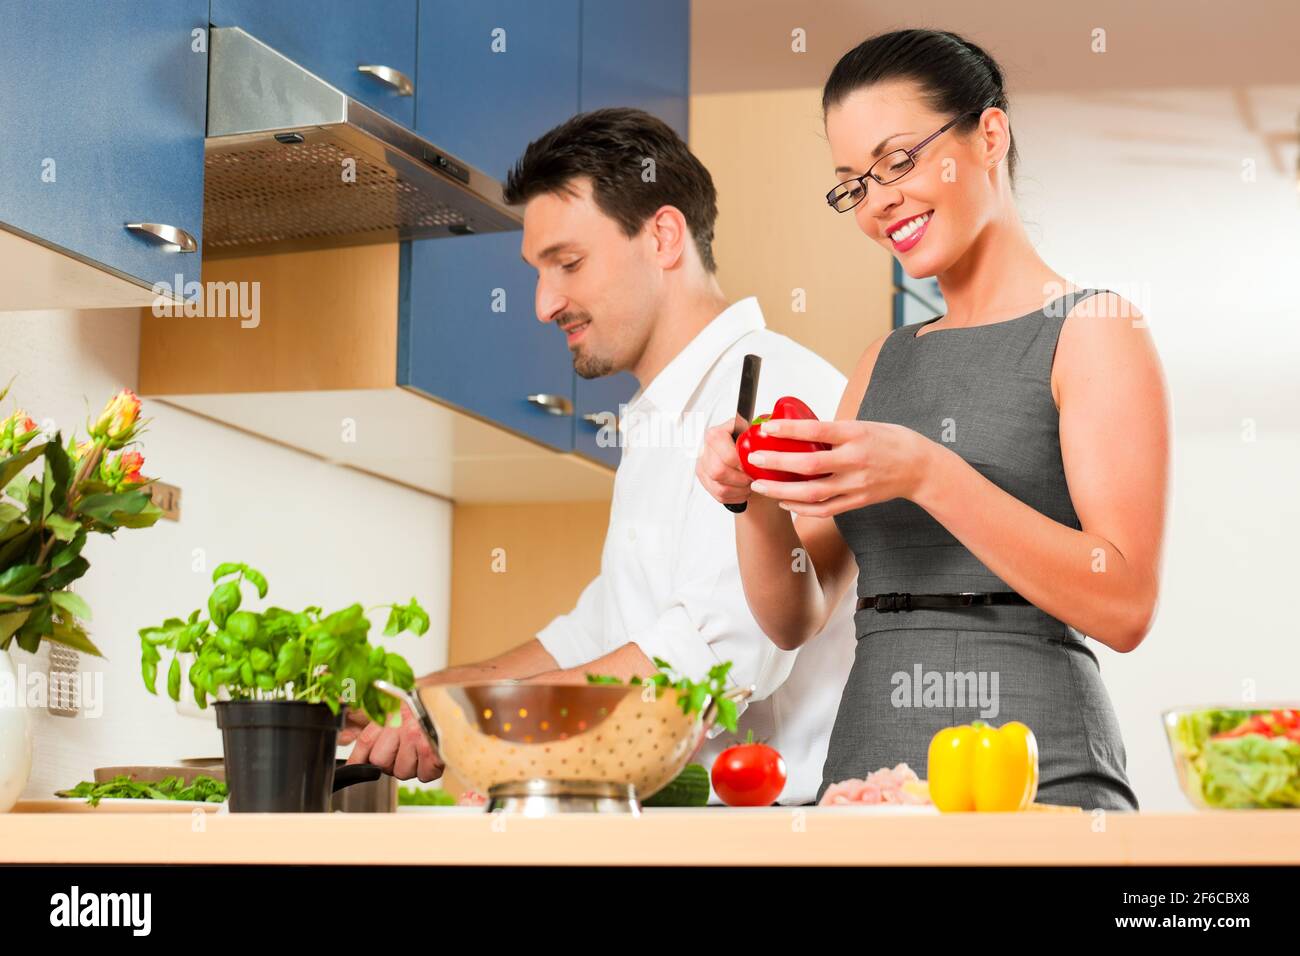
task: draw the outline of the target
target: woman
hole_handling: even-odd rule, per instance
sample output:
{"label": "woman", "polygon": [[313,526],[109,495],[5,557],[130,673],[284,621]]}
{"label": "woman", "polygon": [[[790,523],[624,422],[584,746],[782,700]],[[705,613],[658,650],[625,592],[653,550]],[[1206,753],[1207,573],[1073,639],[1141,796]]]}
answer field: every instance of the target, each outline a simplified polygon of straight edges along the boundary
{"label": "woman", "polygon": [[830,784],[903,761],[925,776],[929,741],[940,728],[977,719],[1028,723],[1040,746],[1039,802],[1136,811],[1120,731],[1086,636],[1124,653],[1143,641],[1156,608],[1167,492],[1168,412],[1163,372],[1138,310],[1110,291],[1074,287],[1039,258],[1025,234],[1012,193],[1016,157],[1000,70],[984,51],[951,33],[909,29],[870,38],[839,60],[824,88],[824,121],[839,184],[826,198],[835,210],[852,213],[865,236],[891,252],[912,277],[936,276],[949,311],[931,322],[897,328],[868,345],[844,392],[835,422],[768,422],[766,433],[830,443],[829,452],[763,454],[762,468],[826,477],[802,481],[753,481],[741,469],[728,424],[707,431],[697,466],[698,479],[719,502],[750,502],[736,521],[736,542],[747,598],[765,632],[780,648],[797,648],[819,632],[857,574],[857,651],[834,725],[818,800]]}

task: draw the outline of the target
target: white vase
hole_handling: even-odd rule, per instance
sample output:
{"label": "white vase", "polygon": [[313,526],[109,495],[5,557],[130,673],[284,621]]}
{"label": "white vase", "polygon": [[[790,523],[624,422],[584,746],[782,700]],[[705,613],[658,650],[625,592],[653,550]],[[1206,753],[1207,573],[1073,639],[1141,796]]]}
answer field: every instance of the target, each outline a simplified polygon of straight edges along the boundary
{"label": "white vase", "polygon": [[25,704],[25,689],[20,687],[8,650],[0,650],[0,812],[6,812],[18,801],[30,776],[32,764],[32,740],[30,719]]}

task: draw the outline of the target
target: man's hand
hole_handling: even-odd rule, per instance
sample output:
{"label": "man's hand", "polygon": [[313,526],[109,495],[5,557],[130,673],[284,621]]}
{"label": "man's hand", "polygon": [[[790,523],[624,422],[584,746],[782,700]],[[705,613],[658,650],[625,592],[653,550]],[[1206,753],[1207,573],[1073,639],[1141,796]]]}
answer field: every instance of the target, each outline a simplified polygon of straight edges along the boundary
{"label": "man's hand", "polygon": [[356,744],[347,760],[348,764],[370,763],[401,780],[417,777],[422,782],[428,782],[441,778],[444,768],[441,757],[425,735],[412,711],[403,703],[401,707],[401,725],[397,727],[383,727],[369,720],[363,711],[350,709],[346,711],[345,725],[340,735],[339,744],[345,745],[355,740]]}

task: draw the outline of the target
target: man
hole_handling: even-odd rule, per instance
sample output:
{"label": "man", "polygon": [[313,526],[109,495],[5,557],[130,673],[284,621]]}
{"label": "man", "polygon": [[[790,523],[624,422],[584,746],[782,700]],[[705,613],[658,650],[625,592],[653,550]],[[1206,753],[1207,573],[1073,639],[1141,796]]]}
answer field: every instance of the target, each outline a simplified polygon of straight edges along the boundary
{"label": "man", "polygon": [[[823,634],[798,651],[781,651],[763,634],[748,608],[738,570],[733,515],[709,496],[695,477],[695,462],[705,429],[734,419],[743,356],[751,352],[764,357],[756,404],[760,414],[786,394],[804,399],[821,418],[832,418],[847,380],[813,352],[766,328],[756,298],[729,303],[718,286],[712,249],[717,196],[709,173],[668,125],[637,109],[603,109],[575,117],[531,143],[506,180],[506,202],[525,205],[522,257],[537,270],[536,316],[565,333],[577,373],[588,379],[628,369],[641,385],[618,421],[621,452],[599,575],[582,591],[574,610],[555,619],[528,642],[492,659],[427,675],[419,683],[534,677],[585,683],[587,672],[626,678],[654,674],[656,656],[697,680],[718,663],[732,661],[731,679],[755,692],[741,710],[739,735],[716,733],[694,758],[705,765],[749,730],[782,752],[790,775],[781,804],[810,804],[820,784],[829,734],[854,652],[852,606],[847,596]],[[442,773],[440,760],[405,709],[401,728],[348,728],[341,742],[357,739],[349,763],[374,762],[403,779],[433,780]]]}

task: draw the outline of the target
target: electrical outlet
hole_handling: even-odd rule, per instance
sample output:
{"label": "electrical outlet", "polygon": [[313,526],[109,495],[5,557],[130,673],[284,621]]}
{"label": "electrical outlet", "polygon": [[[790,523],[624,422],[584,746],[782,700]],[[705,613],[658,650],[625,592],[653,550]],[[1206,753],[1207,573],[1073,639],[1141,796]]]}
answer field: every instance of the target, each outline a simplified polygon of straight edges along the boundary
{"label": "electrical outlet", "polygon": [[49,675],[47,709],[49,713],[56,716],[77,717],[81,708],[81,696],[79,660],[80,656],[78,652],[65,646],[50,643],[49,660]]}

